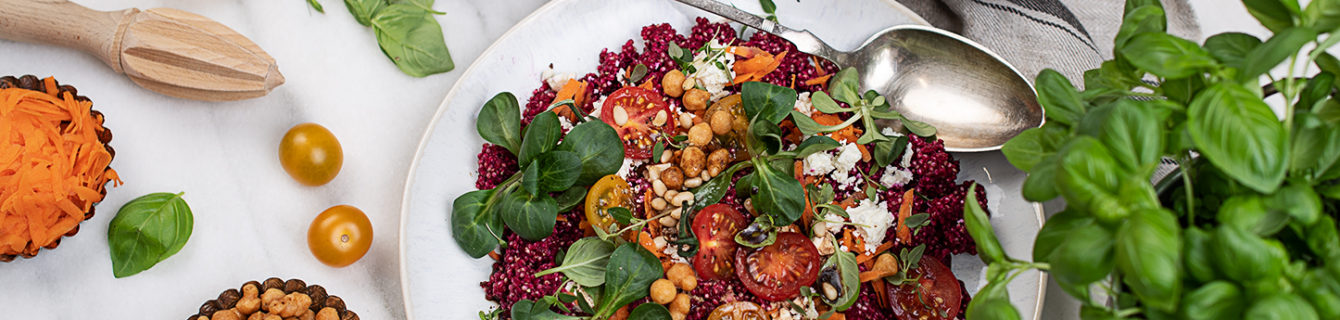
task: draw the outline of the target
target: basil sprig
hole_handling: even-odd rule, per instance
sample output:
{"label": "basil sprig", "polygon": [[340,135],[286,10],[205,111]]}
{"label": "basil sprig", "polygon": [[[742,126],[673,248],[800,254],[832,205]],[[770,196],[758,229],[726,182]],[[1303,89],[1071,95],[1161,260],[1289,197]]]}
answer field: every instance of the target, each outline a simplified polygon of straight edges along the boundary
{"label": "basil sprig", "polygon": [[[1045,224],[1037,235],[1031,264],[1002,254],[971,191],[965,209],[965,224],[988,265],[988,284],[966,308],[968,319],[1017,317],[1003,288],[1017,273],[1031,268],[1050,272],[1064,291],[1081,300],[1083,318],[1170,318],[1206,319],[1230,317],[1308,319],[1340,319],[1340,241],[1335,220],[1340,209],[1340,106],[1336,76],[1340,71],[1340,61],[1325,51],[1340,42],[1340,1],[1313,1],[1303,7],[1296,0],[1242,1],[1249,13],[1275,34],[1264,40],[1241,32],[1212,35],[1202,45],[1167,33],[1167,21],[1159,0],[1131,0],[1126,3],[1123,24],[1114,41],[1113,58],[1084,73],[1082,91],[1058,72],[1044,69],[1036,79],[1039,102],[1046,111],[1046,125],[1025,131],[1001,148],[1010,163],[1029,173],[1022,188],[1025,199],[1042,202],[1062,197],[1068,205]],[[1156,185],[1149,180],[1164,158],[1180,161],[1179,169]],[[1279,93],[1284,111],[1278,117],[1263,97]],[[1090,289],[1096,286],[1109,288],[1113,301],[1095,301]],[[1296,77],[1297,65],[1314,65],[1322,71],[1309,77]],[[1289,68],[1270,72],[1287,61]]]}
{"label": "basil sprig", "polygon": [[380,47],[384,54],[405,74],[416,77],[421,77],[454,70],[454,63],[445,42],[441,26],[433,16],[446,13],[433,10],[434,0],[344,0],[346,7],[359,24],[373,28]]}
{"label": "basil sprig", "polygon": [[539,240],[549,236],[553,231],[558,213],[576,208],[586,191],[586,187],[600,177],[616,172],[622,163],[623,155],[622,143],[613,128],[601,121],[588,121],[576,126],[564,138],[557,116],[551,111],[540,113],[522,133],[518,104],[514,95],[504,92],[493,97],[483,106],[476,124],[477,131],[486,141],[505,147],[519,158],[522,170],[492,189],[472,191],[462,195],[454,200],[450,218],[454,240],[472,257],[482,257],[503,243],[502,234],[504,226],[527,240]]}
{"label": "basil sprig", "polygon": [[180,251],[188,240],[193,230],[193,216],[189,207],[181,197],[183,193],[152,193],[135,199],[123,205],[111,222],[108,231],[108,240],[114,275],[117,278],[132,276],[148,269]]}

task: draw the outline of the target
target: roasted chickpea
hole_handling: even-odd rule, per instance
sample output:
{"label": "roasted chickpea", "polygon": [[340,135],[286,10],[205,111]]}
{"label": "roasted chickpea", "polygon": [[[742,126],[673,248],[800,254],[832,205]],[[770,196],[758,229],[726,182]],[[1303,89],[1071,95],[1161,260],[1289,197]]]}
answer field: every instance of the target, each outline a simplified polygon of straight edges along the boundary
{"label": "roasted chickpea", "polygon": [[217,320],[242,320],[244,315],[234,308],[234,309],[221,310],[214,313],[212,319]]}
{"label": "roasted chickpea", "polygon": [[694,271],[691,266],[685,263],[675,263],[667,272],[667,279],[685,291],[692,291],[697,286],[697,279]]}
{"label": "roasted chickpea", "polygon": [[714,150],[707,159],[707,169],[708,175],[714,177],[721,173],[727,166],[730,159],[730,154],[725,148]]}
{"label": "roasted chickpea", "polygon": [[691,111],[696,111],[705,109],[711,94],[704,90],[695,88],[684,93],[683,98],[683,102],[686,108]]}
{"label": "roasted chickpea", "polygon": [[325,307],[320,310],[315,316],[315,320],[340,320],[339,316],[336,310],[330,307]]}
{"label": "roasted chickpea", "polygon": [[708,123],[699,123],[690,128],[688,135],[688,140],[691,145],[702,147],[710,143],[713,137],[713,131],[711,127]]}
{"label": "roasted chickpea", "polygon": [[698,177],[704,168],[706,161],[706,156],[702,150],[699,147],[691,146],[685,149],[684,149],[680,158],[679,167],[683,170],[685,175],[691,177]]}
{"label": "roasted chickpea", "polygon": [[674,285],[670,280],[664,279],[658,279],[650,286],[650,297],[655,303],[663,305],[670,303],[675,299],[676,290]]}
{"label": "roasted chickpea", "polygon": [[673,313],[678,313],[687,314],[689,311],[691,306],[690,303],[690,297],[684,293],[679,293],[669,305],[669,310]]}
{"label": "roasted chickpea", "polygon": [[315,313],[309,309],[304,309],[302,313],[298,316],[297,317],[298,320],[314,320],[315,316]]}
{"label": "roasted chickpea", "polygon": [[686,76],[678,69],[667,72],[662,79],[662,87],[665,94],[669,96],[677,98],[684,94],[684,90],[682,86]]}
{"label": "roasted chickpea", "polygon": [[682,170],[678,167],[673,166],[666,169],[660,174],[660,181],[666,186],[664,187],[670,190],[678,190],[683,187],[683,183],[685,179]]}
{"label": "roasted chickpea", "polygon": [[733,117],[729,111],[721,110],[712,113],[709,120],[712,131],[718,135],[724,135],[730,132],[732,128]]}
{"label": "roasted chickpea", "polygon": [[282,291],[276,288],[272,288],[265,291],[261,296],[262,304],[268,307],[273,303],[282,299],[285,295]]}

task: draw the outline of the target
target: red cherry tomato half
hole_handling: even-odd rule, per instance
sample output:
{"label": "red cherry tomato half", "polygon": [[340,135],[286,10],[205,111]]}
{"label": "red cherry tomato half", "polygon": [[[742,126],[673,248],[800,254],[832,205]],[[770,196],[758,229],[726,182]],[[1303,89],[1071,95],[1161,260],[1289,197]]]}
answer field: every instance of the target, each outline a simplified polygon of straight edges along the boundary
{"label": "red cherry tomato half", "polygon": [[[668,130],[675,128],[676,124],[676,116],[670,109],[668,104],[660,94],[653,90],[639,87],[625,87],[615,91],[606,98],[599,116],[602,121],[614,127],[624,143],[625,155],[630,158],[637,159],[646,159],[650,157],[657,139],[665,135]],[[616,109],[622,109],[622,116],[616,118]],[[624,120],[622,124],[615,120]]]}
{"label": "red cherry tomato half", "polygon": [[775,243],[757,250],[742,248],[736,252],[736,274],[751,293],[769,301],[780,301],[790,299],[799,295],[799,287],[813,284],[817,280],[821,267],[821,256],[809,238],[797,232],[783,232],[778,234]]}
{"label": "red cherry tomato half", "polygon": [[727,280],[735,274],[733,258],[737,245],[734,239],[735,234],[748,225],[748,220],[737,210],[725,204],[715,204],[704,208],[694,218],[692,228],[699,243],[699,250],[694,259],[694,268],[698,276],[706,280]]}
{"label": "red cherry tomato half", "polygon": [[923,257],[919,263],[919,267],[908,272],[907,278],[915,278],[920,277],[919,281],[898,286],[887,286],[888,295],[895,315],[901,319],[922,319],[935,320],[956,318],[960,311],[961,293],[960,283],[949,268],[933,257]]}

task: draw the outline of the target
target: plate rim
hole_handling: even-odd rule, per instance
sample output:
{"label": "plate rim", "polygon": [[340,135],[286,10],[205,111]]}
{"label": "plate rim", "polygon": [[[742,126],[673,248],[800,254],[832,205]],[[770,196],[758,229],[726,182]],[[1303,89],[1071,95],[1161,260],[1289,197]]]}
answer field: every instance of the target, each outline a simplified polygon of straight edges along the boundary
{"label": "plate rim", "polygon": [[[529,23],[556,7],[578,0],[551,0],[520,20],[498,37],[475,58],[452,86],[439,104],[432,118],[421,135],[415,150],[414,157],[408,169],[402,191],[399,226],[397,243],[398,243],[399,280],[403,309],[406,319],[414,319],[412,302],[408,284],[408,277],[406,247],[406,224],[409,212],[411,186],[415,183],[415,176],[432,131],[443,117],[447,109],[449,101],[455,97],[462,85],[461,81],[474,73],[479,59],[495,52],[500,41],[516,33],[521,26]],[[1048,280],[1048,273],[1038,271],[1039,277],[1037,300],[1032,319],[1039,319],[1043,308]],[[894,0],[879,0],[913,20],[918,25],[933,28],[927,21],[918,14]],[[1031,202],[1040,229],[1046,222],[1043,205],[1037,202]],[[994,55],[996,53],[986,50]]]}

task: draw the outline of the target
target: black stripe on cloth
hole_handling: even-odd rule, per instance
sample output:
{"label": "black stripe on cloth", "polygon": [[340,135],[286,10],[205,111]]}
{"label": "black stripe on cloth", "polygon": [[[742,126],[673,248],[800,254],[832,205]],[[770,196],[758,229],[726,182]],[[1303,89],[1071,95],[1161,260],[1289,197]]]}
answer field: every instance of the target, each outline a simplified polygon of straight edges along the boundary
{"label": "black stripe on cloth", "polygon": [[989,3],[978,0],[971,0],[975,3],[990,8],[1003,11],[1010,12],[1038,23],[1056,28],[1064,31],[1088,47],[1101,57],[1102,55],[1101,51],[1092,43],[1069,28],[1052,22],[1043,20],[1029,15],[1015,8],[993,3]]}
{"label": "black stripe on cloth", "polygon": [[1058,0],[1007,0],[1010,2],[1023,7],[1049,14],[1063,20],[1085,36],[1091,42],[1092,38],[1083,25],[1068,8]]}

